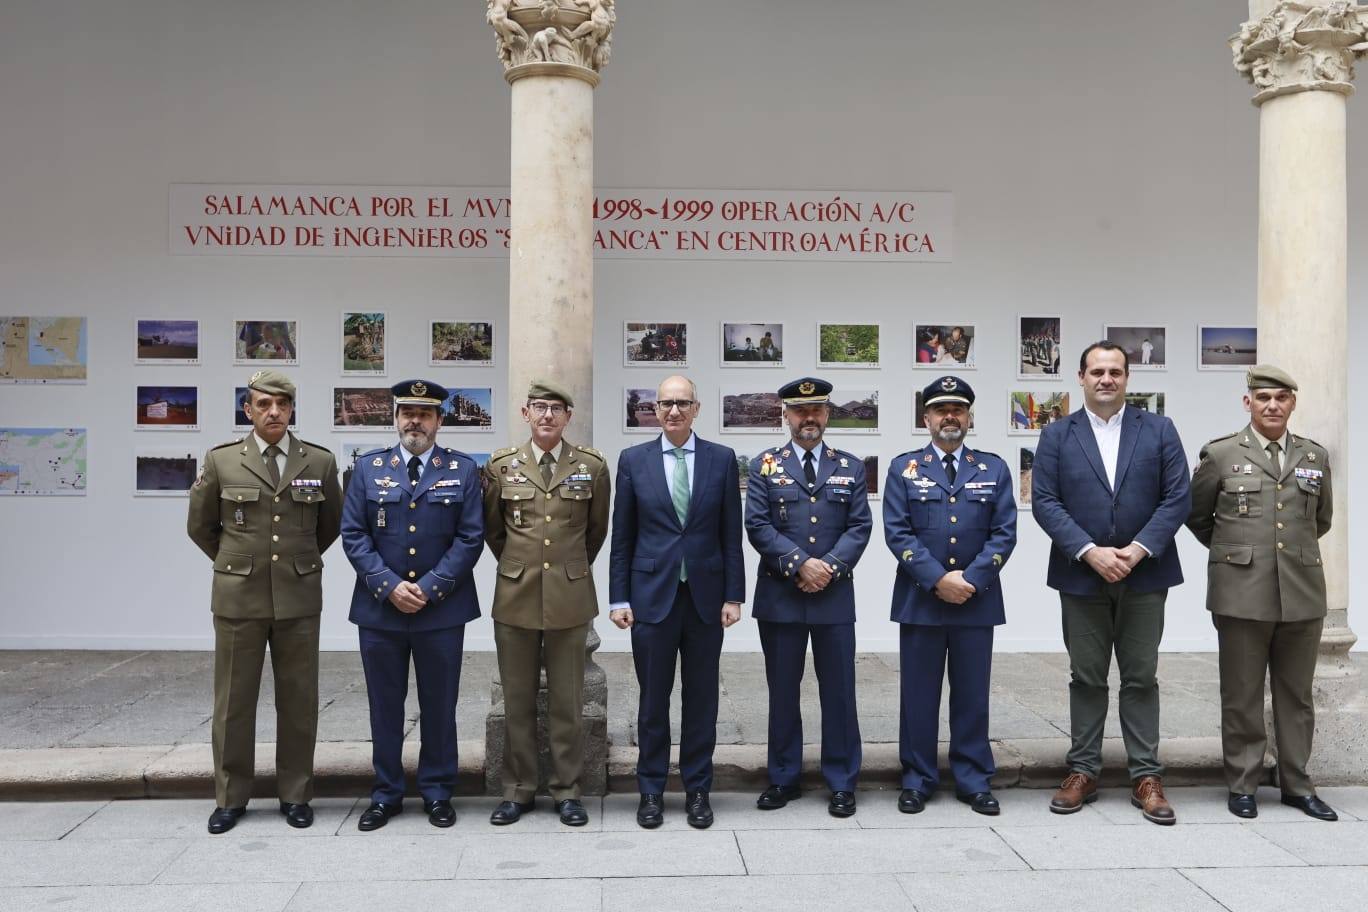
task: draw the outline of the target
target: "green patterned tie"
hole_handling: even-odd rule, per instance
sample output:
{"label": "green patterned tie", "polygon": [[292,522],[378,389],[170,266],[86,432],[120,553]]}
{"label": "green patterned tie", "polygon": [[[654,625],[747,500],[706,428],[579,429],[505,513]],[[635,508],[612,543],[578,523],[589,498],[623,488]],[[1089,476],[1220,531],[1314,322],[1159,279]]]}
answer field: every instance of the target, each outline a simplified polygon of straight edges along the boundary
{"label": "green patterned tie", "polygon": [[[676,458],[673,474],[671,495],[673,504],[681,526],[686,522],[690,497],[690,488],[686,460],[686,451],[680,447],[676,447],[671,451]],[[681,560],[679,579],[682,582],[687,580],[687,573],[685,565]]]}

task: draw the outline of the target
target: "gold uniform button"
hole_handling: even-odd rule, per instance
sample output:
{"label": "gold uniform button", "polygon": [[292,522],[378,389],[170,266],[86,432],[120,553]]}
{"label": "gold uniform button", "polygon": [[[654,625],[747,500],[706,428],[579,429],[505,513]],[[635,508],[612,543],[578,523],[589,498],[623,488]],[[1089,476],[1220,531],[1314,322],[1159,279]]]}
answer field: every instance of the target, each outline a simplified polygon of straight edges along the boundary
{"label": "gold uniform button", "polygon": [[809,541],[810,543],[814,543],[816,542],[816,538],[812,536],[809,537]]}
{"label": "gold uniform button", "polygon": [[271,558],[273,562],[278,561],[280,555],[276,554],[272,554]]}
{"label": "gold uniform button", "polygon": [[951,523],[957,523],[957,517],[952,515],[949,519]]}
{"label": "gold uniform button", "polygon": [[409,571],[408,575],[409,579],[416,578],[416,571]]}
{"label": "gold uniform button", "polygon": [[275,504],[280,502],[280,498],[281,497],[277,496],[274,499]]}
{"label": "gold uniform button", "polygon": [[239,502],[243,500],[243,496],[241,495],[237,495],[237,499]]}
{"label": "gold uniform button", "polygon": [[1243,486],[1239,486],[1238,489],[1239,492],[1243,492],[1245,491],[1245,487]]}
{"label": "gold uniform button", "polygon": [[1284,523],[1280,521],[1276,524],[1276,528],[1280,530],[1284,528]]}
{"label": "gold uniform button", "polygon": [[416,555],[416,548],[409,548],[409,553],[412,557],[412,555]]}
{"label": "gold uniform button", "polygon": [[810,516],[810,522],[814,524],[818,523],[818,519],[816,516],[812,516],[811,518]]}
{"label": "gold uniform button", "polygon": [[1283,550],[1285,546],[1284,547],[1284,543],[1280,541],[1280,542],[1277,543],[1277,547],[1279,550]]}
{"label": "gold uniform button", "polygon": [[1284,504],[1282,503],[1278,503],[1277,505],[1277,509],[1280,510],[1284,509]]}
{"label": "gold uniform button", "polygon": [[278,542],[279,540],[279,535],[277,534],[273,534],[272,536],[272,540]]}
{"label": "gold uniform button", "polygon": [[949,543],[953,545],[957,543],[957,538],[952,536],[949,540]]}
{"label": "gold uniform button", "polygon": [[232,569],[232,565],[228,564],[230,565],[226,565],[226,570],[231,571]]}
{"label": "gold uniform button", "polygon": [[411,533],[416,532],[416,526],[414,525],[410,525],[409,528],[409,532]]}
{"label": "gold uniform button", "polygon": [[[1280,491],[1283,490],[1283,486],[1281,483],[1277,484],[1276,489]],[[1243,490],[1243,488],[1240,489]]]}
{"label": "gold uniform button", "polygon": [[545,521],[548,522],[548,523],[552,521],[552,516],[548,515],[545,517]]}
{"label": "gold uniform button", "polygon": [[279,522],[281,518],[279,515],[275,515],[274,517],[273,515],[273,522]]}
{"label": "gold uniform button", "polygon": [[547,500],[551,500],[552,498],[552,494],[550,493],[546,493],[545,495],[545,499]]}
{"label": "gold uniform button", "polygon": [[953,504],[957,502],[955,496],[951,496],[948,501]]}
{"label": "gold uniform button", "polygon": [[551,568],[551,564],[548,562],[544,562],[543,566],[544,570],[548,570]]}
{"label": "gold uniform button", "polygon": [[818,502],[816,497],[811,497],[810,502],[814,503]]}
{"label": "gold uniform button", "polygon": [[950,558],[948,562],[951,566],[955,566],[957,562],[955,558]]}
{"label": "gold uniform button", "polygon": [[1230,555],[1226,555],[1224,560],[1228,562],[1232,559]]}
{"label": "gold uniform button", "polygon": [[544,546],[550,546],[551,544],[551,540],[549,539],[544,539]]}
{"label": "gold uniform button", "polygon": [[416,509],[417,504],[416,500],[415,502],[410,502],[409,507],[411,509]]}

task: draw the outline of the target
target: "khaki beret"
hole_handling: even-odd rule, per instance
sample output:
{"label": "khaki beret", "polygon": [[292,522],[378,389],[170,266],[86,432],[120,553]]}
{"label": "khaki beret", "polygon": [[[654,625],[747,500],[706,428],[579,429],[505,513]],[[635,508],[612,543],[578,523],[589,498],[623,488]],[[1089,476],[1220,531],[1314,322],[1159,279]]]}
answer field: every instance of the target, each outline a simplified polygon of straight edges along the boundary
{"label": "khaki beret", "polygon": [[1267,364],[1260,364],[1249,368],[1246,375],[1247,388],[1251,390],[1258,389],[1286,389],[1295,392],[1298,388],[1296,383],[1288,373],[1275,366]]}
{"label": "khaki beret", "polygon": [[285,395],[293,402],[296,397],[296,386],[287,376],[280,372],[272,369],[262,369],[253,374],[248,383],[248,388],[272,395]]}
{"label": "khaki beret", "polygon": [[529,387],[527,395],[528,399],[558,400],[564,403],[567,408],[573,408],[574,404],[569,392],[562,386],[554,382],[540,379],[534,379]]}

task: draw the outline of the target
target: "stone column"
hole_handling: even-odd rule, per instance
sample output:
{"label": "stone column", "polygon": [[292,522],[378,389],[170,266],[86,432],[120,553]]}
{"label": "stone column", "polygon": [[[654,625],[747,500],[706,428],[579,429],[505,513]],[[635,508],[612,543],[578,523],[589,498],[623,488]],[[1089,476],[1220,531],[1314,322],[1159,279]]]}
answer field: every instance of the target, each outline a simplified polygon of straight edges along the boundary
{"label": "stone column", "polygon": [[1333,529],[1320,541],[1330,603],[1316,673],[1317,734],[1311,771],[1322,785],[1368,775],[1368,732],[1362,731],[1362,683],[1347,655],[1356,638],[1347,622],[1349,565],[1347,492],[1350,462],[1347,447],[1347,254],[1346,106],[1353,89],[1354,61],[1368,49],[1368,8],[1343,2],[1319,4],[1250,0],[1250,18],[1231,39],[1235,68],[1255,86],[1253,102],[1260,112],[1259,238],[1257,315],[1259,359],[1286,368],[1303,388],[1293,420],[1294,430],[1326,446],[1335,472]]}
{"label": "stone column", "polygon": [[[487,20],[496,32],[498,53],[511,89],[510,261],[508,417],[514,443],[526,435],[520,411],[529,382],[537,376],[555,380],[568,388],[576,404],[566,436],[574,444],[593,445],[593,92],[610,57],[611,36],[616,20],[614,0],[486,0]],[[606,791],[606,675],[591,657],[601,641],[591,629],[586,646],[584,717],[586,732],[583,789],[589,795]],[[504,735],[503,690],[496,670],[486,724],[486,791],[494,795],[501,790]],[[542,783],[547,779],[545,672],[538,704]]]}

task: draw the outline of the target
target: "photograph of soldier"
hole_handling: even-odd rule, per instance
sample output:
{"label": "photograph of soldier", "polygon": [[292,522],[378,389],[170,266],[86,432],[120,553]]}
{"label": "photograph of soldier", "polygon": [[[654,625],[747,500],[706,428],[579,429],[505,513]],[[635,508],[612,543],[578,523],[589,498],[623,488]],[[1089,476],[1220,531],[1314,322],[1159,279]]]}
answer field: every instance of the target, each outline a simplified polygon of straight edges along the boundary
{"label": "photograph of soldier", "polygon": [[1132,371],[1167,370],[1166,327],[1149,325],[1122,325],[1107,325],[1103,327],[1103,339],[1120,346],[1125,350]]}
{"label": "photograph of soldier", "polygon": [[488,387],[478,388],[451,388],[442,406],[442,427],[459,427],[469,431],[493,431],[492,408],[492,389]]}
{"label": "photograph of soldier", "polygon": [[720,430],[726,432],[765,430],[778,430],[781,426],[782,406],[778,395],[773,392],[743,392],[722,394],[722,422]]}
{"label": "photograph of soldier", "polygon": [[[235,390],[233,418],[233,428],[240,433],[249,433],[252,426],[251,421],[245,410],[249,400],[249,388],[245,386],[237,386]],[[292,430],[298,430],[298,394],[296,394],[295,408],[291,411],[288,428]]]}
{"label": "photograph of soldier", "polygon": [[140,319],[137,323],[136,363],[143,364],[161,363],[166,364],[199,364],[199,324],[197,320],[174,320]]}
{"label": "photograph of soldier", "polygon": [[660,422],[656,410],[656,390],[645,388],[625,388],[624,393],[624,431],[631,432],[641,431],[653,432],[660,430]]}
{"label": "photograph of soldier", "polygon": [[639,366],[667,362],[675,367],[687,366],[687,323],[658,323],[624,322],[624,366]]}
{"label": "photograph of soldier", "polygon": [[1018,342],[1019,358],[1017,372],[1019,378],[1047,376],[1060,377],[1060,365],[1059,350],[1061,334],[1061,318],[1056,316],[1021,316],[1018,321]]}
{"label": "photograph of soldier", "polygon": [[298,365],[298,322],[294,320],[235,320],[235,351],[233,364],[238,365],[248,365],[262,361],[270,361],[280,366]]}
{"label": "photograph of soldier", "polygon": [[192,454],[181,451],[153,450],[139,449],[135,455],[135,493],[139,495],[185,495],[196,478],[197,458]]}
{"label": "photograph of soldier", "polygon": [[1035,454],[1035,447],[1019,447],[1017,498],[1019,507],[1023,509],[1031,509],[1032,500],[1031,496],[1032,476]]}
{"label": "photograph of soldier", "polygon": [[828,432],[860,432],[874,434],[879,433],[879,394],[877,390],[840,390],[831,392],[830,418],[828,425]]}
{"label": "photograph of soldier", "polygon": [[136,390],[136,429],[177,430],[198,430],[198,388],[193,386],[138,386]]}
{"label": "photograph of soldier", "polygon": [[725,366],[750,366],[783,367],[783,323],[733,323],[723,322],[722,327],[722,361]]}
{"label": "photograph of soldier", "polygon": [[927,325],[919,324],[914,326],[914,338],[916,346],[915,366],[961,369],[975,367],[974,342],[976,331],[975,326],[968,324],[944,325]]}
{"label": "photograph of soldier", "polygon": [[1257,331],[1255,327],[1198,326],[1198,369],[1203,370],[1242,370],[1254,365],[1257,359]]}
{"label": "photograph of soldier", "polygon": [[1036,434],[1049,424],[1064,419],[1070,412],[1070,394],[1066,392],[1013,391],[1009,393],[1009,434]]}
{"label": "photograph of soldier", "polygon": [[1166,393],[1130,392],[1128,391],[1125,396],[1126,405],[1161,416],[1165,415]]}
{"label": "photograph of soldier", "polygon": [[492,366],[494,349],[493,324],[488,322],[442,321],[431,321],[430,326],[430,366],[460,364],[470,366]]}
{"label": "photograph of soldier", "polygon": [[383,376],[386,371],[386,314],[382,312],[343,312],[342,317],[342,357],[341,374],[346,375],[358,375]]}
{"label": "photograph of soldier", "polygon": [[389,387],[335,387],[333,391],[333,429],[338,430],[388,428],[391,423],[391,395]]}
{"label": "photograph of soldier", "polygon": [[818,367],[855,367],[878,368],[880,359],[880,326],[876,324],[840,324],[818,323]]}

